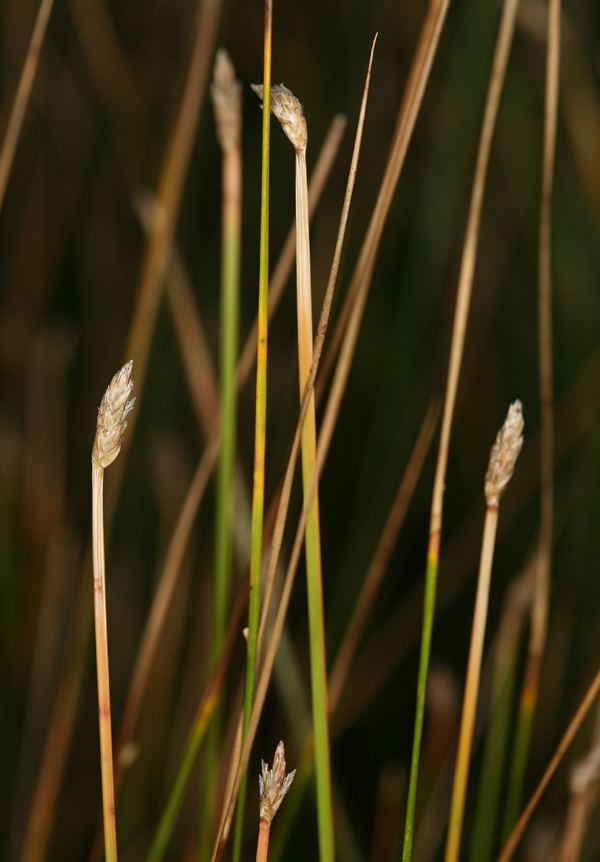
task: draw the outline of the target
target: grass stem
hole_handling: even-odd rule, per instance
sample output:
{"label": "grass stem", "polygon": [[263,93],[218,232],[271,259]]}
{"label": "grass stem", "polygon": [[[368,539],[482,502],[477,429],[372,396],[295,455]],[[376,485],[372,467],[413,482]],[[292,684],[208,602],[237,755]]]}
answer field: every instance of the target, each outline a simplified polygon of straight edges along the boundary
{"label": "grass stem", "polygon": [[104,533],[103,492],[104,469],[112,463],[119,453],[127,421],[126,417],[132,408],[135,399],[127,400],[134,383],[130,378],[132,365],[130,361],[114,376],[104,396],[98,413],[97,430],[92,452],[92,518],[95,626],[100,740],[105,852],[107,862],[116,862],[117,856],[112,740],[107,628],[106,607]]}

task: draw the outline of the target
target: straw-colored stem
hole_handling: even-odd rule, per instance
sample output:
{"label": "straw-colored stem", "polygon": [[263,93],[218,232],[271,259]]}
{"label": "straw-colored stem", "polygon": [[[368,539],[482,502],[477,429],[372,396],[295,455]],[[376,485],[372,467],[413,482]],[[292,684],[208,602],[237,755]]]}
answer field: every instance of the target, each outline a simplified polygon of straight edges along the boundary
{"label": "straw-colored stem", "polygon": [[105,853],[107,862],[116,862],[117,856],[112,740],[108,652],[105,583],[104,527],[103,518],[103,488],[104,468],[94,461],[92,465],[92,511],[94,590],[94,608],[96,643],[96,655],[99,715],[100,744]]}
{"label": "straw-colored stem", "polygon": [[470,862],[487,862],[491,859],[496,831],[501,790],[503,783],[510,722],[513,711],[515,682],[517,670],[518,649],[525,616],[530,611],[532,590],[532,567],[530,566],[510,585],[500,621],[494,660],[494,674],[489,711],[490,716],[485,743],[470,848]]}
{"label": "straw-colored stem", "polygon": [[[306,558],[313,727],[315,742],[315,761],[320,858],[321,862],[334,862],[334,835],[331,790],[331,773],[329,743],[327,683],[322,585],[321,552],[318,493],[316,489],[306,523]],[[304,147],[296,151],[297,281],[298,338],[300,398],[303,393],[312,362],[312,304],[307,196],[306,155]],[[314,473],[316,448],[316,425],[314,395],[313,391],[302,431],[302,453],[303,485],[305,500]]]}
{"label": "straw-colored stem", "polygon": [[0,155],[0,211],[2,210],[5,194],[22,126],[38,64],[42,45],[54,0],[41,0],[31,38],[5,134]]}
{"label": "straw-colored stem", "polygon": [[427,556],[426,581],[414,732],[402,862],[410,862],[412,855],[414,823],[426,689],[437,584],[446,470],[451,429],[464,345],[479,235],[483,197],[492,138],[514,30],[518,0],[505,0],[503,8],[486,100],[460,269],[442,424],[432,499]]}
{"label": "straw-colored stem", "polygon": [[457,862],[459,853],[469,768],[475,716],[477,701],[486,622],[493,555],[498,518],[498,509],[488,507],[486,512],[475,606],[459,737],[445,856],[445,862]]}
{"label": "straw-colored stem", "polygon": [[600,669],[596,674],[559,744],[534,793],[522,812],[496,862],[508,862],[512,857],[523,834],[540,799],[593,704],[600,690]]}
{"label": "straw-colored stem", "polygon": [[[245,682],[242,739],[246,737],[254,695],[259,617],[263,527],[266,435],[267,360],[269,259],[269,173],[270,151],[270,104],[272,25],[272,0],[265,0],[264,29],[263,85],[265,94],[263,115],[260,253],[259,282],[255,432],[251,540],[250,581],[248,623],[247,658]],[[233,862],[240,862],[247,778],[245,768],[239,795],[233,850]]]}
{"label": "straw-colored stem", "polygon": [[269,843],[271,822],[260,817],[259,826],[259,832],[257,844],[256,862],[267,862]]}
{"label": "straw-colored stem", "polygon": [[514,825],[519,812],[537,702],[541,667],[547,635],[553,519],[554,420],[553,389],[551,289],[551,212],[559,84],[560,32],[561,0],[550,0],[548,10],[548,30],[542,183],[538,263],[538,322],[541,434],[541,473],[540,528],[536,584],[527,659],[520,699],[503,832],[505,838]]}

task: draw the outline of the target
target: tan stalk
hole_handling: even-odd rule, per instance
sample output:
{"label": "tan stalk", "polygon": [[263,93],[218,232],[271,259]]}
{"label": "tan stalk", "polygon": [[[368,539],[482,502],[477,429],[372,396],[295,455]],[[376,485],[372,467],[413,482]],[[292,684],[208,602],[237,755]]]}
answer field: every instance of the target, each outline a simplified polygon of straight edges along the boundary
{"label": "tan stalk", "polygon": [[482,542],[479,574],[463,703],[445,856],[445,862],[457,862],[459,854],[476,708],[478,695],[489,595],[489,590],[500,500],[511,477],[523,443],[523,421],[520,402],[516,401],[509,409],[506,420],[491,451],[489,464],[485,479],[486,515]]}
{"label": "tan stalk", "polygon": [[265,761],[261,761],[261,772],[259,776],[260,798],[260,808],[259,831],[257,846],[256,862],[267,862],[269,840],[271,823],[292,783],[296,770],[286,775],[285,770],[286,766],[284,744],[280,741],[274,756],[273,767],[270,771]]}
{"label": "tan stalk", "polygon": [[15,153],[38,64],[42,45],[54,0],[41,0],[24,65],[22,70],[13,105],[8,122],[0,155],[0,211],[2,210],[5,194],[14,159]]}
{"label": "tan stalk", "polygon": [[97,429],[92,452],[92,522],[95,626],[102,784],[105,849],[107,862],[116,862],[117,854],[110,698],[106,606],[104,535],[103,488],[104,471],[115,459],[119,453],[128,422],[126,418],[133,406],[135,399],[128,400],[133,384],[131,378],[132,364],[131,360],[114,376],[102,400],[98,414]]}

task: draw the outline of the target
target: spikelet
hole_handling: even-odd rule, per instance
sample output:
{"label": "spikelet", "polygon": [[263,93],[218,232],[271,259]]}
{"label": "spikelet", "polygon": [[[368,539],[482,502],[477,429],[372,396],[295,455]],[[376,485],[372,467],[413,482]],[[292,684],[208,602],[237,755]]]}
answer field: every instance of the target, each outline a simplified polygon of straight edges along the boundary
{"label": "spikelet", "polygon": [[284,744],[280,742],[276,750],[272,769],[270,770],[265,762],[261,760],[262,773],[259,777],[260,799],[260,819],[270,823],[274,817],[292,783],[296,770],[294,770],[286,776],[285,771],[286,766]]}
{"label": "spikelet", "polygon": [[493,508],[498,508],[501,496],[512,476],[518,456],[521,450],[523,442],[522,434],[524,425],[521,402],[517,400],[510,407],[504,424],[498,434],[491,451],[488,469],[485,478],[485,494],[488,507]]}
{"label": "spikelet", "polygon": [[217,136],[222,150],[227,151],[239,146],[241,135],[241,112],[242,90],[241,83],[236,80],[234,66],[226,50],[220,48],[217,52],[214,66],[213,79],[210,90],[215,116]]}
{"label": "spikelet", "polygon": [[[276,85],[271,88],[270,110],[280,122],[286,135],[296,150],[305,149],[307,144],[307,127],[302,105],[292,92],[283,85]],[[263,85],[251,85],[256,94],[263,100]]]}
{"label": "spikelet", "polygon": [[128,423],[126,418],[133,406],[136,399],[127,400],[133,387],[133,380],[130,379],[133,364],[130,360],[114,376],[104,395],[98,412],[97,429],[92,452],[92,462],[104,468],[110,465],[115,459],[119,453],[123,439],[123,435]]}

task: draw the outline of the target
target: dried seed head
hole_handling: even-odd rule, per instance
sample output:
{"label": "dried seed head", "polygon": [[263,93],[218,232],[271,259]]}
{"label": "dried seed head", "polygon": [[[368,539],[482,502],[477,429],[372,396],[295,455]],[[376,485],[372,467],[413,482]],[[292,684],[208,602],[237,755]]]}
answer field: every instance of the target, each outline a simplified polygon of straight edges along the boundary
{"label": "dried seed head", "polygon": [[260,818],[270,823],[275,815],[291,785],[296,772],[296,769],[286,776],[285,771],[286,766],[284,744],[280,742],[276,750],[272,769],[270,770],[265,762],[261,760],[262,773],[259,777],[260,799]]}
{"label": "dried seed head", "polygon": [[[282,85],[271,87],[270,109],[280,122],[287,136],[296,150],[305,149],[307,144],[307,127],[302,105],[289,89]],[[251,85],[256,94],[263,100],[263,85]]]}
{"label": "dried seed head", "polygon": [[234,66],[227,52],[222,48],[217,51],[213,75],[213,82],[210,89],[215,117],[217,136],[222,150],[227,151],[239,146],[241,135],[241,114],[242,86],[240,82],[236,80]]}
{"label": "dried seed head", "polygon": [[133,382],[130,378],[132,367],[132,361],[128,361],[113,378],[103,397],[98,413],[97,430],[92,453],[92,461],[105,469],[113,462],[119,453],[123,439],[123,434],[128,422],[126,418],[133,406],[135,399],[127,400],[133,386]]}
{"label": "dried seed head", "polygon": [[517,459],[523,443],[522,433],[524,425],[521,402],[517,400],[510,407],[504,424],[497,436],[496,441],[491,451],[488,469],[485,478],[485,494],[488,507],[493,508],[498,508],[500,499],[513,473]]}

